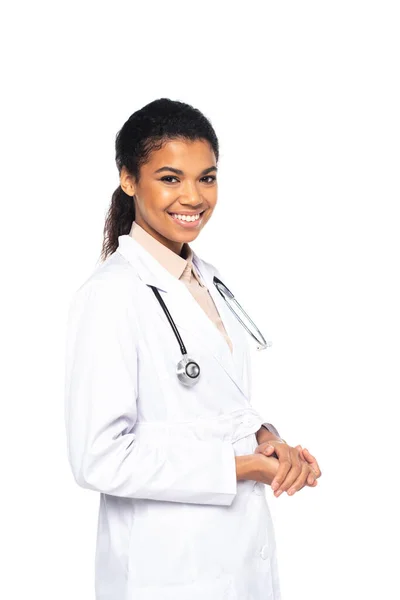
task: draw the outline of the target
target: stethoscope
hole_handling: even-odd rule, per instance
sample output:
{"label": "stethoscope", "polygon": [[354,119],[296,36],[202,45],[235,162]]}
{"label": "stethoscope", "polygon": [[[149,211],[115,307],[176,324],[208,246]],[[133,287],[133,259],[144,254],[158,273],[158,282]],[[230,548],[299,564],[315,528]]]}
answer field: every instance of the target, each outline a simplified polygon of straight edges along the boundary
{"label": "stethoscope", "polygon": [[[200,373],[200,367],[198,363],[187,355],[187,351],[173,319],[170,314],[166,305],[156,287],[150,285],[165,313],[178,342],[183,357],[179,362],[177,366],[177,377],[182,384],[189,387],[193,386],[199,381]],[[266,340],[254,323],[236,300],[233,294],[221,280],[214,275],[213,282],[219,292],[235,316],[241,324],[253,338],[257,341],[258,345],[257,350],[262,350],[272,345],[272,342]],[[240,312],[248,321],[253,328],[253,332],[239,315]],[[232,307],[235,306],[238,312]]]}

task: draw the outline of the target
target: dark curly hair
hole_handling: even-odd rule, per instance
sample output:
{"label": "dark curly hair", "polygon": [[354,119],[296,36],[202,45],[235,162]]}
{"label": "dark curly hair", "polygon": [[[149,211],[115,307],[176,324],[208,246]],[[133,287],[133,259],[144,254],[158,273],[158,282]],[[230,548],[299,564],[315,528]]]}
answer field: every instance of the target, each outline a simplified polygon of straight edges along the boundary
{"label": "dark curly hair", "polygon": [[[140,179],[140,168],[148,159],[152,151],[160,149],[167,142],[177,138],[192,141],[201,139],[208,141],[214,152],[217,162],[219,157],[219,145],[217,137],[210,121],[197,109],[186,103],[165,98],[155,100],[133,113],[118,132],[115,143],[117,168],[120,174],[123,165],[138,183]],[[128,234],[135,217],[135,208],[133,198],[125,193],[120,185],[113,193],[110,206],[107,213],[103,232],[104,236],[100,260],[105,260],[109,254],[113,253],[118,247],[118,236]]]}

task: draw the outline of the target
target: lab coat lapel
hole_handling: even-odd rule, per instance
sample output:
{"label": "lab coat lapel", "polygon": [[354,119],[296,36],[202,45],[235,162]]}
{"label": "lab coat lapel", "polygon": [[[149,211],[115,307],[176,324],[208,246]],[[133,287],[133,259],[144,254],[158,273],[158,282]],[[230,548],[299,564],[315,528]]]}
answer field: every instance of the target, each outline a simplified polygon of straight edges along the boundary
{"label": "lab coat lapel", "polygon": [[[135,268],[141,280],[148,286],[156,286],[179,330],[189,356],[196,361],[196,357],[185,338],[185,332],[190,332],[199,342],[219,363],[241,392],[245,395],[242,373],[243,363],[243,340],[237,328],[234,315],[230,314],[230,310],[218,291],[213,282],[214,271],[207,265],[193,252],[193,262],[194,266],[207,287],[215,303],[228,335],[233,343],[233,354],[221,333],[192,295],[184,283],[172,275],[149,253],[135,240],[130,235],[123,235],[118,237],[119,243],[118,250]],[[167,318],[158,300],[150,289],[151,294],[154,298],[154,309],[164,321]],[[179,352],[178,344],[176,340],[177,351]],[[171,336],[175,335],[171,328]]]}
{"label": "lab coat lapel", "polygon": [[209,264],[205,265],[204,261],[201,260],[193,250],[193,263],[205,283],[214,302],[222,321],[227,334],[231,341],[233,349],[232,353],[224,339],[224,358],[226,362],[233,363],[234,372],[232,377],[242,393],[246,395],[245,392],[243,378],[243,366],[245,358],[246,344],[247,340],[245,339],[244,330],[218,290],[213,281],[213,275],[220,276],[218,272]]}

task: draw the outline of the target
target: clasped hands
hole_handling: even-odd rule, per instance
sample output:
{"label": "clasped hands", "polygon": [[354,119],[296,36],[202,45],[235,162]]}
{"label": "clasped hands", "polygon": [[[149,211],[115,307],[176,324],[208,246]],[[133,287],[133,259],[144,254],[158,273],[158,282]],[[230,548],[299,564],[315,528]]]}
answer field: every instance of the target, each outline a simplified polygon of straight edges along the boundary
{"label": "clasped hands", "polygon": [[[271,482],[271,487],[274,492],[275,497],[279,497],[285,491],[291,496],[305,486],[314,487],[317,485],[317,480],[322,474],[318,464],[314,456],[305,448],[300,445],[293,447],[289,446],[286,442],[263,429],[264,434],[257,435],[258,446],[254,449],[254,454],[261,454],[267,457],[276,463],[274,476]],[[271,456],[275,453],[278,458]],[[267,441],[264,437],[268,437]]]}

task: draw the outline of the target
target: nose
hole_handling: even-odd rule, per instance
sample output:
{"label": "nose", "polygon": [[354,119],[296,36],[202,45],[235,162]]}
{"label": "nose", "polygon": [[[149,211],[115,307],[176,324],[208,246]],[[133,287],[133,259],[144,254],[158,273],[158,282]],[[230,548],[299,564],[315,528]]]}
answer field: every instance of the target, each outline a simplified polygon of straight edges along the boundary
{"label": "nose", "polygon": [[195,207],[198,205],[202,205],[202,201],[201,196],[195,184],[188,180],[186,180],[184,185],[183,192],[180,199],[181,203],[193,205]]}

